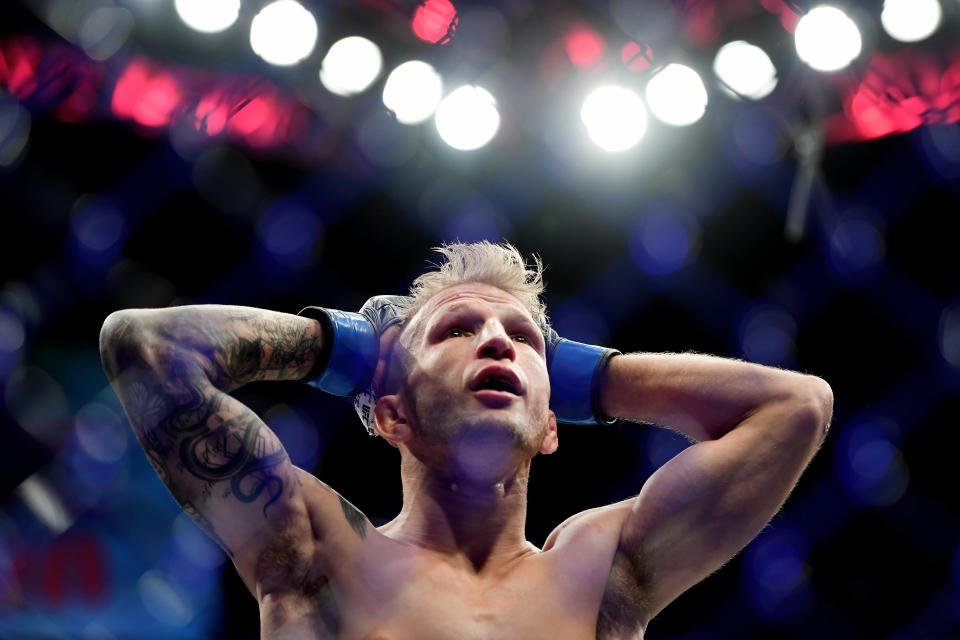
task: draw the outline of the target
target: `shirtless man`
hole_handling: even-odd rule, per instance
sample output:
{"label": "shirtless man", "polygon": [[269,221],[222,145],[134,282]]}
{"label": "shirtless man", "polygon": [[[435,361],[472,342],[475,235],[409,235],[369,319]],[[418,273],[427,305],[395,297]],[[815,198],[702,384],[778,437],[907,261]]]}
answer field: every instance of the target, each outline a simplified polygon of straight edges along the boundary
{"label": "shirtless man", "polygon": [[[371,325],[340,312],[293,315],[252,308],[208,305],[118,311],[106,319],[99,340],[104,368],[152,465],[181,506],[228,554],[260,607],[262,638],[562,640],[642,638],[649,621],[674,598],[717,569],[747,544],[775,514],[824,439],[832,414],[832,389],[818,377],[707,355],[642,353],[610,357],[611,351],[562,341],[545,324],[539,262],[530,268],[512,246],[480,243],[442,247],[447,262],[416,280],[410,296],[379,307],[380,316],[400,320]],[[334,490],[290,462],[282,444],[256,414],[228,393],[254,380],[314,380],[356,396],[337,343],[362,324],[374,339],[371,429],[400,451],[403,505],[399,516],[377,528]],[[563,421],[594,422],[592,415],[668,426],[697,441],[655,472],[632,499],[578,513],[559,525],[539,548],[525,539],[526,489],[531,459],[559,447],[554,407]]]}

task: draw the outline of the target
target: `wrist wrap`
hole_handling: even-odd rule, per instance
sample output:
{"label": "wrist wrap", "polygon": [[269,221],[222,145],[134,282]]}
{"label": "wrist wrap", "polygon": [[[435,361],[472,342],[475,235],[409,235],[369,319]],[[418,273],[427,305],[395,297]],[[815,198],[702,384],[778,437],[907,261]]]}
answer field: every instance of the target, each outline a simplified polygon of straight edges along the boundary
{"label": "wrist wrap", "polygon": [[300,311],[298,315],[315,319],[323,326],[324,353],[328,354],[324,364],[322,353],[313,369],[304,382],[330,394],[344,397],[351,396],[367,389],[371,384],[376,367],[379,350],[379,340],[371,323],[362,314],[310,306]]}
{"label": "wrist wrap", "polygon": [[610,358],[621,353],[617,350],[585,344],[561,338],[554,347],[549,365],[549,375],[551,387],[551,408],[555,413],[559,422],[585,425],[614,423],[616,419],[602,415],[599,396],[603,374]]}

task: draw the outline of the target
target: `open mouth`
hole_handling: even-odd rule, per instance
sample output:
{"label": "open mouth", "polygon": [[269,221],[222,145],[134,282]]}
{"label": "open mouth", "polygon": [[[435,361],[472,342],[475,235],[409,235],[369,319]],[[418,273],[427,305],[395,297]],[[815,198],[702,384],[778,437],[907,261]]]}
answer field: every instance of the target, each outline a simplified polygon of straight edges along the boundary
{"label": "open mouth", "polygon": [[474,391],[487,390],[506,392],[516,395],[521,395],[517,384],[507,376],[499,374],[490,374],[484,376],[477,381],[472,388]]}

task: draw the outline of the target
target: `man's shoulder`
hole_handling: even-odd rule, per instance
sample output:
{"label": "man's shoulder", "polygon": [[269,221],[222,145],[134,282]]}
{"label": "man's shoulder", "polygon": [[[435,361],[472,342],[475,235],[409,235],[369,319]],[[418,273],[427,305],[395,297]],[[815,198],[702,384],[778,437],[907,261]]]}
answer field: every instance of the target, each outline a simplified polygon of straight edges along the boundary
{"label": "man's shoulder", "polygon": [[593,545],[607,543],[611,545],[611,553],[616,550],[624,524],[634,502],[632,498],[612,504],[585,510],[569,517],[556,527],[548,536],[543,547],[543,551],[587,544]]}

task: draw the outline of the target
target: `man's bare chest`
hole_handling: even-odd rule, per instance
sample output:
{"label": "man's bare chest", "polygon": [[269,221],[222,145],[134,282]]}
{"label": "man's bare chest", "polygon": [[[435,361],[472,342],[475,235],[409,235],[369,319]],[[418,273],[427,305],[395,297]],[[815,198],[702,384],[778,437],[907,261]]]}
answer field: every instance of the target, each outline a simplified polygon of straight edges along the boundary
{"label": "man's bare chest", "polygon": [[267,597],[261,604],[263,638],[346,638],[391,640],[418,639],[508,640],[512,638],[586,639],[596,637],[597,619],[603,595],[604,576],[576,571],[558,558],[545,554],[520,561],[517,567],[493,578],[469,576],[441,563],[425,562],[402,553],[351,561],[330,576],[304,590]]}

